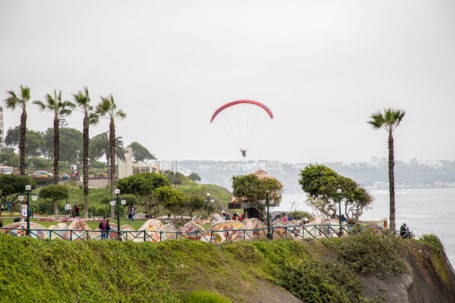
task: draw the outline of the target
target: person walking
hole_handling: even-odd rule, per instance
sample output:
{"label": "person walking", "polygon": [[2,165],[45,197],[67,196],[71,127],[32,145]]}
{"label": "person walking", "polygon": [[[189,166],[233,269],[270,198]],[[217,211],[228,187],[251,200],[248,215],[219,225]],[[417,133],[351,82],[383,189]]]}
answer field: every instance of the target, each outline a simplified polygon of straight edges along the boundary
{"label": "person walking", "polygon": [[133,222],[135,214],[135,209],[133,205],[131,205],[128,210],[128,217],[131,223],[132,222]]}

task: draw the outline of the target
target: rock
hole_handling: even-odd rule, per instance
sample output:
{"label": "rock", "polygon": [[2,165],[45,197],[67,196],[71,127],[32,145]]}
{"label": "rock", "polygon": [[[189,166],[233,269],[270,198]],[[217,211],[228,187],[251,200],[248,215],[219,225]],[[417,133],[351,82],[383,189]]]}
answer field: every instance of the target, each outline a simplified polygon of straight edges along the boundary
{"label": "rock", "polygon": [[[5,228],[11,228],[11,229],[7,231],[7,233],[19,237],[26,236],[26,232],[27,224],[26,222],[15,222],[2,227]],[[30,233],[31,237],[36,238],[42,238],[44,239],[49,237],[49,232],[47,231],[42,231],[42,229],[46,229],[46,227],[36,223],[30,222],[30,229],[31,229]],[[1,231],[2,233],[6,233],[6,229],[2,229]]]}
{"label": "rock", "polygon": [[146,219],[145,214],[143,213],[136,213],[134,217],[134,219]]}
{"label": "rock", "polygon": [[252,231],[247,231],[247,235],[251,240],[256,239],[265,238],[267,233],[266,228],[266,224],[260,220],[256,218],[247,218],[242,221],[245,226],[245,228],[250,230]]}
{"label": "rock", "polygon": [[211,224],[217,224],[222,222],[225,220],[218,214],[214,214],[210,215],[209,219]]}
{"label": "rock", "polygon": [[65,240],[65,234],[68,227],[65,223],[58,223],[57,225],[53,225],[48,228],[53,230],[50,234],[50,238],[53,239]]}
{"label": "rock", "polygon": [[[211,236],[212,240],[216,243],[220,243],[229,242],[248,239],[246,231],[242,231],[247,228],[242,222],[233,220],[227,220],[212,226],[211,231]],[[242,229],[240,232],[236,230]]]}
{"label": "rock", "polygon": [[[182,236],[190,240],[200,240],[206,242],[210,241],[211,240],[206,237],[206,231],[202,226],[197,224],[192,221],[189,221],[181,228]],[[181,237],[178,234],[177,237]]]}
{"label": "rock", "polygon": [[146,241],[159,242],[160,240],[160,231],[163,231],[163,225],[161,221],[156,219],[149,219],[140,227],[138,231],[146,231]]}

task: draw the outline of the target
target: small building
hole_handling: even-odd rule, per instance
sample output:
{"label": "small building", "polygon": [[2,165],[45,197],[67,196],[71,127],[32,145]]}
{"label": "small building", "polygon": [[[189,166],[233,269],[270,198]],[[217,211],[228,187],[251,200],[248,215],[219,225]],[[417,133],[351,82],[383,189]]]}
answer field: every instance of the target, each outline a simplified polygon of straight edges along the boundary
{"label": "small building", "polygon": [[118,178],[123,178],[139,173],[150,173],[152,172],[159,173],[159,169],[160,167],[159,162],[141,163],[133,163],[133,153],[131,147],[127,147],[124,154],[125,160],[122,160],[118,158],[115,160],[118,164]]}

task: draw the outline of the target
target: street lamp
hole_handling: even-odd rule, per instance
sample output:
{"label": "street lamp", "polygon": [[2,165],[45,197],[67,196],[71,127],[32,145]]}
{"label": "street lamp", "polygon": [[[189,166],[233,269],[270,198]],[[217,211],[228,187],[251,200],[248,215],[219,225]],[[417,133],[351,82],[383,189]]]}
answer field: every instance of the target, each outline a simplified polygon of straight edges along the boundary
{"label": "street lamp", "polygon": [[211,194],[208,192],[207,195],[207,200],[206,204],[208,216],[210,215],[209,202]]}
{"label": "street lamp", "polygon": [[267,238],[271,240],[272,238],[273,240],[273,233],[271,231],[270,221],[269,208],[269,190],[266,190],[266,198],[267,216]]}
{"label": "street lamp", "polygon": [[341,212],[341,201],[342,197],[341,196],[342,191],[339,187],[337,190],[338,197],[339,211],[339,236],[343,235],[342,234],[342,229]]}
{"label": "street lamp", "polygon": [[[119,196],[120,192],[120,189],[116,188],[114,191],[115,195],[116,195],[117,213],[117,219],[118,233],[118,237],[119,241],[121,239],[120,234],[120,219],[119,208],[120,200]],[[126,201],[124,200],[122,200],[122,204],[126,203]]]}

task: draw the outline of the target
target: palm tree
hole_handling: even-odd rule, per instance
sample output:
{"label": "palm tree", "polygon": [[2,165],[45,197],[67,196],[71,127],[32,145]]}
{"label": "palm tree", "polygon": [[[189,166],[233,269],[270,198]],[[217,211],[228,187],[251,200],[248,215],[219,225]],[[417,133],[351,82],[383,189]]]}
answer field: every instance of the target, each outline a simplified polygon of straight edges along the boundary
{"label": "palm tree", "polygon": [[406,113],[402,110],[395,110],[388,108],[389,109],[384,109],[384,113],[378,112],[370,116],[371,120],[367,122],[374,127],[373,128],[377,129],[384,128],[388,133],[389,167],[389,185],[390,207],[390,228],[394,233],[396,228],[395,219],[395,193],[394,170],[394,145],[393,132],[400,124]]}
{"label": "palm tree", "polygon": [[[108,134],[108,132],[104,132],[92,138],[90,142],[89,154],[91,161],[98,159],[105,155],[106,159],[107,167],[110,168],[110,144]],[[124,144],[122,138],[123,137],[116,137],[115,142],[115,156],[124,162],[125,156]]]}
{"label": "palm tree", "polygon": [[89,135],[89,126],[98,123],[98,116],[93,110],[93,106],[89,105],[91,100],[89,96],[88,90],[85,86],[84,92],[80,91],[76,94],[73,94],[76,106],[81,109],[84,115],[83,124],[83,155],[82,159],[83,165],[83,181],[84,203],[84,217],[88,219],[88,167]]}
{"label": "palm tree", "polygon": [[[98,115],[106,117],[110,119],[109,138],[110,148],[109,146],[110,168],[110,185],[111,197],[115,196],[114,195],[115,179],[115,143],[115,125],[114,120],[116,116],[122,119],[126,117],[126,114],[121,110],[117,109],[117,105],[115,103],[112,94],[108,97],[101,97],[101,102],[97,105],[97,109],[96,111]],[[111,206],[111,217],[115,216],[114,208],[115,207]]]}
{"label": "palm tree", "polygon": [[70,115],[75,105],[68,101],[62,101],[61,91],[58,92],[54,89],[54,95],[47,94],[45,97],[46,101],[46,105],[43,101],[34,101],[33,103],[39,106],[42,111],[47,110],[54,113],[54,120],[53,122],[54,130],[54,184],[58,184],[59,178],[59,134],[60,120],[64,121],[64,117]]}
{"label": "palm tree", "polygon": [[6,103],[6,107],[13,110],[17,107],[22,108],[22,112],[20,120],[20,125],[19,148],[20,162],[19,166],[21,175],[25,175],[25,147],[26,125],[27,115],[26,108],[27,104],[30,99],[30,88],[20,85],[20,96],[19,98],[13,90],[8,91],[7,93],[9,96],[3,101]]}

